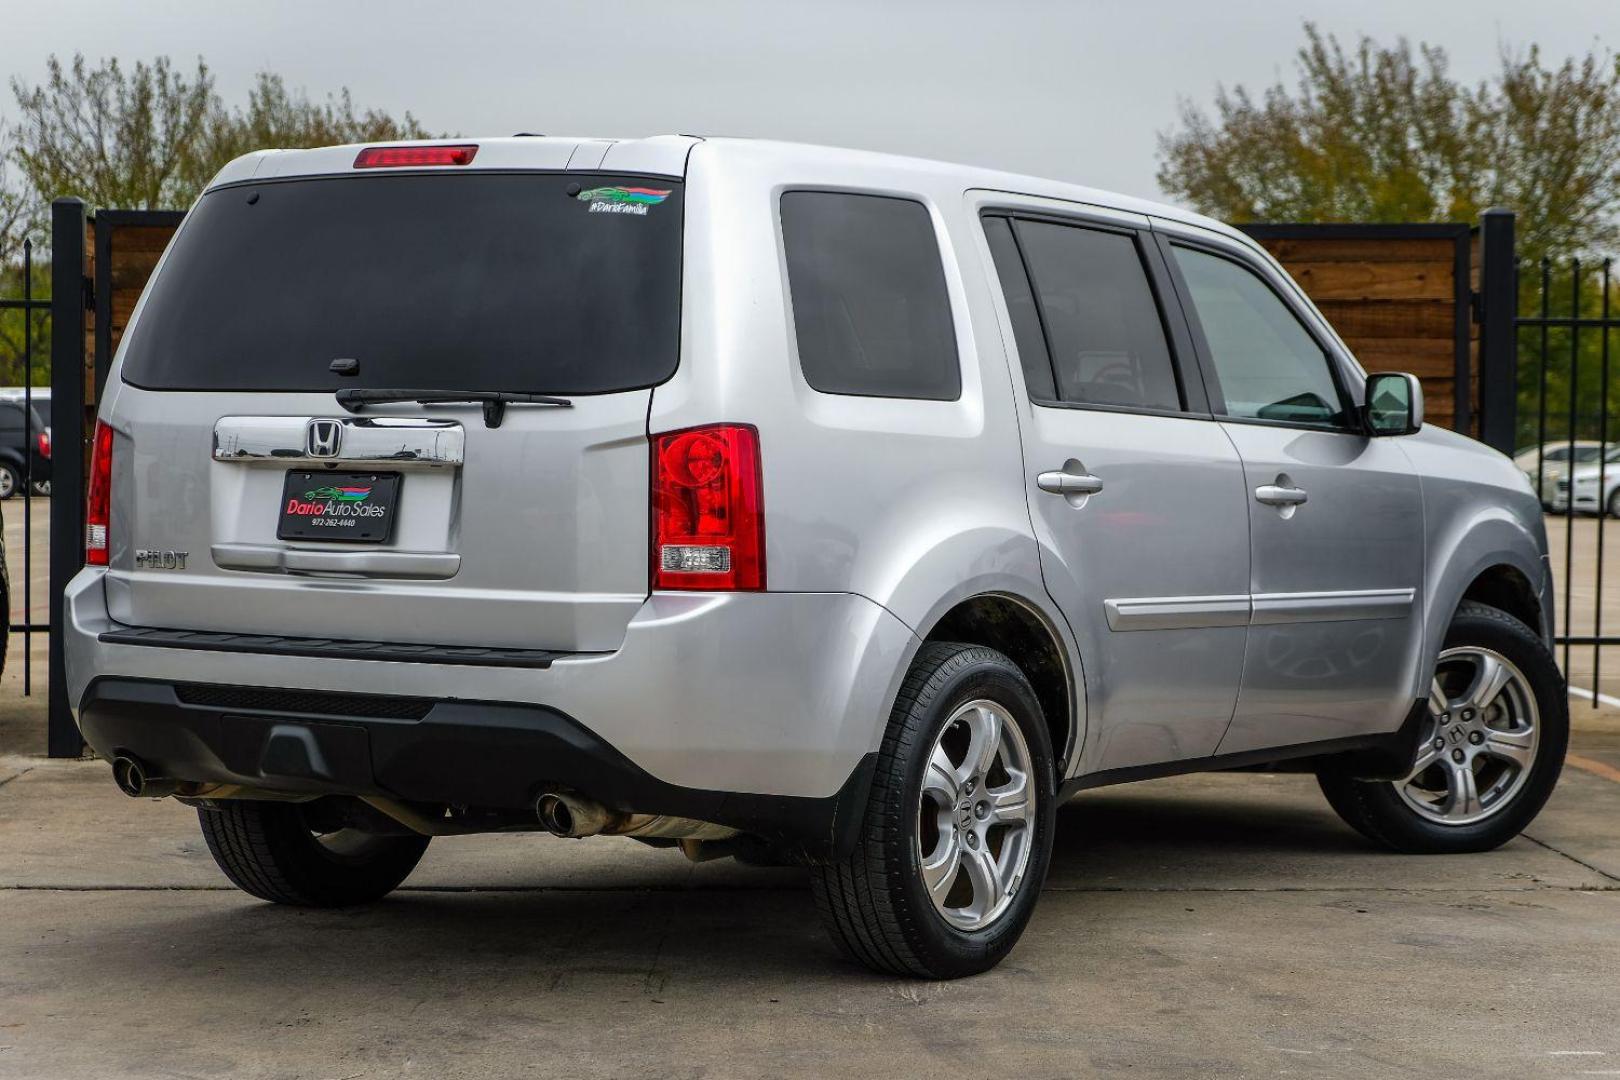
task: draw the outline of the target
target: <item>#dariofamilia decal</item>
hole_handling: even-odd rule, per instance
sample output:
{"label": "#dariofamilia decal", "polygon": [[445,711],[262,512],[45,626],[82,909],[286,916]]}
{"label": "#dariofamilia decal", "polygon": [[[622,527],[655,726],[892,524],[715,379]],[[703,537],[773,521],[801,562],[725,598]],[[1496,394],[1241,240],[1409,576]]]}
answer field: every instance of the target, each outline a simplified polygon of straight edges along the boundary
{"label": "#dariofamilia decal", "polygon": [[587,202],[591,213],[615,213],[645,216],[649,207],[662,203],[670,193],[669,189],[662,190],[638,187],[606,186],[579,191],[577,197],[580,201]]}

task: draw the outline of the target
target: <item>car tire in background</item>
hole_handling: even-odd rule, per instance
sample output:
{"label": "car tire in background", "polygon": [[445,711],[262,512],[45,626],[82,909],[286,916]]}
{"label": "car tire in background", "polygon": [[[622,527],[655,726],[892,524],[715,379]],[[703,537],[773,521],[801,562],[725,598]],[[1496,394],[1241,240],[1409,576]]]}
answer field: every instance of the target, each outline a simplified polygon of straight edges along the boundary
{"label": "car tire in background", "polygon": [[1606,502],[1606,511],[1609,516],[1620,517],[1620,488],[1617,488],[1610,493]]}
{"label": "car tire in background", "polygon": [[347,828],[317,833],[306,817],[306,804],[287,801],[223,800],[197,810],[205,841],[218,866],[237,887],[258,898],[282,904],[315,907],[342,907],[377,901],[400,885],[416,866],[430,842],[427,836],[378,835]]}
{"label": "car tire in background", "polygon": [[1357,779],[1343,763],[1329,760],[1318,771],[1319,783],[1330,804],[1349,825],[1378,844],[1401,852],[1439,854],[1492,850],[1517,835],[1537,816],[1558,781],[1567,748],[1569,723],[1565,682],[1547,645],[1534,631],[1502,610],[1466,601],[1459,609],[1445,637],[1430,694],[1424,728],[1409,775],[1396,782]]}
{"label": "car tire in background", "polygon": [[7,500],[11,498],[24,488],[24,482],[20,470],[9,462],[0,462],[0,500]]}
{"label": "car tire in background", "polygon": [[1001,653],[983,646],[932,642],[923,644],[901,688],[882,743],[857,843],[850,857],[812,869],[812,883],[822,919],[838,947],[850,959],[883,973],[939,979],[972,975],[992,968],[1013,948],[1031,916],[1050,862],[1055,813],[1055,778],[1050,737],[1036,695],[1020,669]]}

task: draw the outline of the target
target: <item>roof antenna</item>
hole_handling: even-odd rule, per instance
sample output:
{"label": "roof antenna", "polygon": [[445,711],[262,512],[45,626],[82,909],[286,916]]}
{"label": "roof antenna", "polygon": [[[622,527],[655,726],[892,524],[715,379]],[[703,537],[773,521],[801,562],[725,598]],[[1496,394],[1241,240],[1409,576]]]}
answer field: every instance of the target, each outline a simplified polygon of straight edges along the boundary
{"label": "roof antenna", "polygon": [[515,133],[512,137],[545,137],[542,133],[526,132]]}

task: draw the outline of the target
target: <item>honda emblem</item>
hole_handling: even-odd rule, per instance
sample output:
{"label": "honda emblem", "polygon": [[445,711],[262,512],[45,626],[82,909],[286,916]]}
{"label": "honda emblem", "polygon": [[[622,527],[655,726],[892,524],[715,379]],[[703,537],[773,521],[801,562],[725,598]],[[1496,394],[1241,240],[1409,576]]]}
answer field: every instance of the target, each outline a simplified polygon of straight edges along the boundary
{"label": "honda emblem", "polygon": [[318,458],[332,458],[337,456],[340,446],[342,425],[340,421],[331,419],[316,419],[309,422],[306,435],[306,450],[308,456]]}

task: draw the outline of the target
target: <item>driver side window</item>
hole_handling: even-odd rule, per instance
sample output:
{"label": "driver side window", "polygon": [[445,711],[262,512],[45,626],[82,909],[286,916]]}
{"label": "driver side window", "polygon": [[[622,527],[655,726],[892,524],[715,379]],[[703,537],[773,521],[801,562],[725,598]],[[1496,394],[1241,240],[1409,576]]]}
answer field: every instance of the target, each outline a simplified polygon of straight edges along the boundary
{"label": "driver side window", "polygon": [[1326,355],[1288,307],[1257,274],[1237,262],[1199,250],[1175,246],[1175,256],[1202,328],[1228,416],[1339,428],[1348,426],[1348,417]]}

